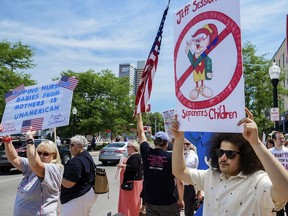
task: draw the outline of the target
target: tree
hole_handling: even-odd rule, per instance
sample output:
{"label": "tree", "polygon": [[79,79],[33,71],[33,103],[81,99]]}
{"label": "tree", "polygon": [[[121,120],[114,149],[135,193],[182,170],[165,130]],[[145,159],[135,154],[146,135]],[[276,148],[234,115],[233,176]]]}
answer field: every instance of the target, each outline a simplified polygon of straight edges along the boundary
{"label": "tree", "polygon": [[22,44],[22,42],[17,42],[13,43],[3,40],[5,41],[0,42],[0,66],[3,66],[7,68],[12,72],[13,72],[18,69],[26,69],[33,68],[35,65],[33,63],[32,57],[34,56],[34,53],[32,49],[27,45]]}
{"label": "tree", "polygon": [[[273,123],[267,117],[269,116],[270,108],[273,107],[272,102],[273,102],[272,87],[268,72],[271,65],[271,61],[266,59],[265,55],[257,56],[255,46],[250,43],[251,42],[246,42],[242,48],[243,56],[244,79],[245,81],[245,105],[248,109],[252,111],[256,122],[259,128],[259,133],[265,132],[267,129],[270,130],[273,128]],[[280,95],[284,96],[287,95],[287,90],[284,89],[282,85],[278,85],[279,96]],[[280,110],[284,110],[283,101],[279,99],[279,104]],[[280,82],[284,79],[284,75],[281,73]]]}
{"label": "tree", "polygon": [[15,88],[22,84],[26,86],[33,85],[37,83],[31,79],[31,74],[25,74],[17,70],[22,69],[29,69],[33,67],[32,61],[33,53],[32,49],[28,45],[24,45],[20,42],[12,43],[5,41],[2,42],[0,42],[0,75],[1,79],[0,86],[0,93],[2,96],[0,100],[0,118],[2,119],[3,112],[5,107],[5,103],[4,94],[10,90]]}
{"label": "tree", "polygon": [[[83,134],[95,134],[96,132],[100,132],[104,133],[106,130],[110,130],[114,134],[119,134],[127,131],[132,120],[133,108],[133,98],[129,96],[129,82],[127,77],[117,77],[109,70],[103,70],[100,72],[96,73],[92,70],[89,71],[78,73],[71,71],[64,72],[60,75],[75,76],[79,81],[78,85],[75,90],[72,103],[72,107],[76,107],[78,111],[76,116],[77,118],[76,133]],[[69,134],[69,129],[59,128],[58,130],[61,135],[66,133],[65,137],[71,135],[71,131]]]}

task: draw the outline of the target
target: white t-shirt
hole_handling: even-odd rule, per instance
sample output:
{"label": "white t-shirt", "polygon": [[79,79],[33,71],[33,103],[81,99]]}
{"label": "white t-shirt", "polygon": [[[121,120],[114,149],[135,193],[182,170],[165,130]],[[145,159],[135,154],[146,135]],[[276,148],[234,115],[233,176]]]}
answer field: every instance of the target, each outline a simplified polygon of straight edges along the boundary
{"label": "white t-shirt", "polygon": [[247,176],[240,173],[236,176],[232,176],[227,180],[224,175],[210,168],[206,170],[202,170],[190,169],[190,173],[195,189],[200,190],[205,192],[205,196],[203,212],[203,216],[244,216],[248,215],[263,216],[270,216],[274,205],[270,193],[271,186],[272,184],[266,172],[262,171],[258,171],[251,175]]}
{"label": "white t-shirt", "polygon": [[21,215],[30,216],[39,216],[37,215],[45,216],[47,215],[52,216],[57,215],[58,202],[60,198],[60,192],[62,177],[62,170],[60,166],[52,163],[46,164],[45,162],[45,175],[44,179],[37,177],[31,170],[29,166],[27,158],[21,158],[21,163],[24,177],[20,183],[18,187],[14,207],[14,215],[17,216]]}
{"label": "white t-shirt", "polygon": [[285,168],[287,171],[288,169],[288,148],[284,146],[283,145],[282,150],[279,150],[274,147],[269,149],[272,154],[276,157]]}
{"label": "white t-shirt", "polygon": [[184,153],[184,159],[187,167],[190,168],[194,169],[198,168],[199,162],[198,156],[193,150],[189,150],[185,155]]}

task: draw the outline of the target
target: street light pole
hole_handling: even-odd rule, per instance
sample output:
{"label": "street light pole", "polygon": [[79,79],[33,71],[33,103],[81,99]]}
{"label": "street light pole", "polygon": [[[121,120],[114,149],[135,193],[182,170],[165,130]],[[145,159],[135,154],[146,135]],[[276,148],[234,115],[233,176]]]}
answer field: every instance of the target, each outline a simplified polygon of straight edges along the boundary
{"label": "street light pole", "polygon": [[[277,90],[277,86],[279,81],[280,73],[280,67],[278,67],[274,61],[272,66],[269,69],[269,74],[271,81],[271,82],[273,86],[273,106],[274,108],[278,108],[278,101]],[[274,120],[274,126],[277,131],[279,128],[279,116],[278,114],[278,118],[275,122]]]}
{"label": "street light pole", "polygon": [[76,118],[77,110],[75,106],[72,111],[73,115],[73,135],[72,133],[73,137],[75,134],[76,120]]}

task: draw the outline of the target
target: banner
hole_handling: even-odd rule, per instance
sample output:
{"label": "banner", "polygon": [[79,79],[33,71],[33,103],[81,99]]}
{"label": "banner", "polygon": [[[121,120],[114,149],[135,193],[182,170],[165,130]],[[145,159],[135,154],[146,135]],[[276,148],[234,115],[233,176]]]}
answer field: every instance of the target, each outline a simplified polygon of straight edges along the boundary
{"label": "banner", "polygon": [[69,125],[69,120],[70,116],[73,91],[76,87],[79,81],[73,77],[64,76],[58,81],[54,81],[47,83],[30,86],[26,87],[22,85],[8,92],[4,95],[6,103],[5,109],[2,120],[2,130],[0,135],[8,135],[18,133],[24,133],[32,127],[33,130],[38,130]]}
{"label": "banner", "polygon": [[245,116],[245,110],[244,83],[242,71],[242,56],[239,0],[224,0],[220,1],[209,1],[195,4],[195,2],[188,4],[175,13],[174,22],[174,33],[175,37],[174,52],[174,66],[175,88],[177,103],[176,108],[181,131],[229,132],[242,132],[243,128],[237,126],[238,121]]}

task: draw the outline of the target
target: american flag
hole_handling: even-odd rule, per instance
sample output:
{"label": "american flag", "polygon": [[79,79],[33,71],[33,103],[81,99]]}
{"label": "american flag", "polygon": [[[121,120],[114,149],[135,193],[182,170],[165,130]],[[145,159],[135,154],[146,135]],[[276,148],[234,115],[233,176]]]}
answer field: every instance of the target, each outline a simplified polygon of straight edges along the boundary
{"label": "american flag", "polygon": [[[74,77],[62,76],[59,82],[60,85],[65,88],[69,89],[73,91],[76,87],[79,81],[80,80],[78,80]],[[68,85],[63,84],[65,83]]]}
{"label": "american flag", "polygon": [[24,84],[21,84],[21,85],[12,90],[11,90],[8,92],[4,94],[5,102],[7,103],[15,98],[19,96],[19,93],[16,92],[26,89],[25,88]]}
{"label": "american flag", "polygon": [[138,114],[139,113],[146,112],[152,89],[152,82],[156,72],[158,63],[158,57],[160,49],[162,38],[163,29],[166,17],[168,12],[170,1],[171,0],[169,0],[166,8],[163,14],[162,18],[156,37],[154,41],[150,52],[147,59],[143,72],[139,86],[137,92],[135,102],[135,108],[134,115]]}
{"label": "american flag", "polygon": [[36,118],[28,120],[24,120],[22,124],[21,133],[27,132],[30,128],[31,126],[32,128],[32,130],[40,130],[42,129],[44,117],[40,117],[42,118]]}

